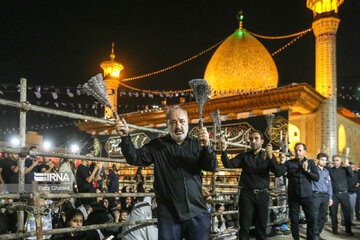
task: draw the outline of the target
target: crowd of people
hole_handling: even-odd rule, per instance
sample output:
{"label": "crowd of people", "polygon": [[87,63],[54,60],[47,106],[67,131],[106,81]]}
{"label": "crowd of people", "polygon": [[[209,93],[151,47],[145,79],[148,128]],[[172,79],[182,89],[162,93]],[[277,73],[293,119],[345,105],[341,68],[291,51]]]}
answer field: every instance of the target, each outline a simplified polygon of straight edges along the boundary
{"label": "crowd of people", "polygon": [[[51,200],[49,199],[42,199],[40,205],[47,206],[48,210],[47,214],[42,219],[43,231],[59,228],[70,227],[78,227],[95,224],[114,223],[125,222],[130,216],[132,220],[151,219],[155,218],[156,200],[150,197],[98,197],[96,198],[67,198]],[[147,189],[144,184],[144,179],[139,168],[134,178],[135,182],[134,185],[127,185],[120,188],[119,164],[113,164],[110,169],[106,169],[102,163],[84,160],[80,165],[76,167],[72,159],[62,159],[58,167],[50,158],[29,156],[25,159],[25,186],[37,186],[41,183],[35,181],[34,175],[37,173],[46,173],[63,172],[70,173],[69,181],[61,183],[70,185],[70,192],[89,193],[125,193],[148,192],[152,189]],[[106,239],[111,236],[115,239],[137,239],[132,237],[136,232],[123,233],[130,228],[121,229],[123,227],[114,227],[89,231],[85,231],[51,235],[45,235],[43,239]],[[0,160],[0,171],[1,193],[17,192],[19,159],[18,154],[8,154],[4,153]],[[11,233],[17,233],[17,215],[11,204],[17,200],[9,199],[3,199],[0,203],[0,234]],[[32,212],[25,212],[24,230],[28,232],[32,232],[36,231],[35,217]],[[149,226],[141,230],[150,234],[154,238],[143,238],[146,239],[157,239],[157,228],[154,226]],[[140,217],[139,211],[148,213]],[[44,184],[57,184],[53,182],[47,182]],[[36,236],[27,238],[36,240]],[[33,206],[34,202],[28,202],[28,204]],[[31,150],[36,150],[32,146]]]}
{"label": "crowd of people", "polygon": [[[271,144],[267,145],[265,151],[261,150],[264,141],[263,134],[259,131],[254,131],[250,136],[251,151],[243,152],[229,160],[226,150],[227,146],[224,138],[221,139],[222,151],[221,159],[225,168],[242,168],[239,186],[241,190],[239,198],[239,205],[240,239],[249,239],[250,233],[250,226],[254,221],[256,239],[266,239],[267,235],[268,211],[270,197],[269,192],[269,173],[273,172],[277,178],[275,186],[279,190],[287,191],[287,199],[278,198],[278,203],[285,207],[284,200],[288,202],[292,237],[296,240],[300,239],[299,230],[300,205],[305,216],[307,239],[323,240],[320,235],[327,217],[327,211],[330,207],[332,230],[333,235],[339,235],[338,226],[338,205],[341,204],[342,214],[342,223],[345,228],[345,233],[350,236],[354,235],[351,229],[353,225],[354,213],[359,219],[360,191],[360,171],[356,169],[355,165],[347,159],[342,161],[340,155],[332,155],[332,161],[328,161],[328,155],[319,152],[315,161],[306,157],[306,144],[299,142],[295,144],[294,151],[289,153],[295,157],[287,160],[285,154],[280,154],[280,161],[278,161],[273,153]],[[284,209],[279,209],[283,213]]]}
{"label": "crowd of people", "polygon": [[[167,112],[165,120],[170,134],[153,139],[139,149],[135,147],[130,137],[127,122],[123,119],[116,121],[115,129],[121,138],[120,148],[128,164],[142,167],[154,164],[154,187],[155,198],[130,197],[94,198],[45,199],[41,204],[49,207],[49,213],[42,218],[43,230],[66,227],[77,227],[88,225],[152,219],[157,218],[157,225],[113,227],[45,236],[46,239],[94,239],[121,238],[126,240],[143,239],[208,240],[211,232],[211,212],[215,212],[216,216],[213,220],[213,231],[217,233],[239,228],[238,238],[249,239],[251,225],[255,225],[255,239],[265,239],[269,234],[268,229],[270,196],[269,192],[270,172],[275,173],[275,190],[287,192],[287,196],[277,195],[277,220],[286,221],[286,205],[288,203],[292,237],[299,240],[299,227],[300,205],[305,216],[307,227],[307,239],[322,239],[320,235],[327,215],[327,210],[329,206],[334,235],[338,235],[337,211],[340,203],[343,214],[343,222],[347,234],[352,236],[353,212],[359,218],[359,197],[360,171],[356,170],[354,165],[346,159],[343,164],[339,155],[332,156],[332,161],[323,153],[318,154],[316,162],[306,157],[306,144],[296,143],[291,160],[284,152],[277,159],[270,143],[263,152],[264,137],[260,131],[254,130],[249,137],[251,150],[240,153],[232,159],[228,158],[226,140],[221,136],[221,152],[214,151],[210,143],[209,134],[205,127],[199,126],[196,138],[188,132],[188,113],[182,108],[173,108]],[[35,173],[70,172],[69,184],[72,192],[86,193],[121,192],[126,193],[147,192],[140,170],[136,174],[137,184],[133,186],[124,186],[120,191],[119,180],[119,167],[116,163],[109,169],[105,169],[104,163],[85,160],[75,168],[73,161],[69,159],[63,159],[58,169],[49,158],[28,156],[25,161],[25,183],[33,187]],[[241,168],[239,205],[224,204],[210,205],[211,194],[202,187],[203,171],[215,171],[218,167],[217,154],[221,154],[221,160],[225,168]],[[12,192],[11,184],[17,184],[19,167],[17,154],[5,154],[0,161],[0,179],[2,191]],[[12,207],[2,208],[6,210],[0,212],[0,234],[16,232],[16,215]],[[35,218],[30,212],[25,215],[25,230],[29,232],[35,231]],[[223,210],[239,209],[239,214],[223,214]],[[10,205],[14,200],[2,200],[2,205]],[[228,195],[225,200],[233,200],[234,196]],[[234,235],[229,234],[226,239],[234,239]],[[327,166],[330,161],[333,165]]]}

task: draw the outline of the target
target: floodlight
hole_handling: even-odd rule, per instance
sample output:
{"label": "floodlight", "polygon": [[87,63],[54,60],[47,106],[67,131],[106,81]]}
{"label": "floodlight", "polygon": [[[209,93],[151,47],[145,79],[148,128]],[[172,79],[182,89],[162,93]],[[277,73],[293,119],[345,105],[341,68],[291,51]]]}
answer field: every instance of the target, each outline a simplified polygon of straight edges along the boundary
{"label": "floodlight", "polygon": [[18,147],[20,144],[20,139],[17,137],[13,137],[10,142],[11,142],[12,147]]}
{"label": "floodlight", "polygon": [[79,152],[80,149],[78,145],[76,144],[72,144],[71,147],[71,152],[75,153]]}
{"label": "floodlight", "polygon": [[45,151],[47,151],[51,149],[52,145],[50,141],[44,141],[43,146]]}

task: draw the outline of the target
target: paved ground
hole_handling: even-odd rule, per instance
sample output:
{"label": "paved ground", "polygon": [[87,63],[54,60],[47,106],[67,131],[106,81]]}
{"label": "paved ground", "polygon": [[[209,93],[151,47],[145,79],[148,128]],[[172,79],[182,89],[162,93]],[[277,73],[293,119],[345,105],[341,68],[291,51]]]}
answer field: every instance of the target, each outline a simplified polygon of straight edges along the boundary
{"label": "paved ground", "polygon": [[[345,227],[342,226],[341,229],[339,226],[339,231],[340,235],[336,235],[332,234],[331,222],[326,223],[324,228],[321,234],[321,237],[328,240],[336,240],[340,239],[353,240],[359,240],[360,238],[360,221],[355,221],[356,226],[351,228],[353,229],[352,230],[355,235],[351,237],[345,234]],[[292,239],[291,233],[290,235],[278,235],[269,239],[283,240]],[[300,233],[301,239],[306,239],[306,229],[304,228],[300,228]]]}

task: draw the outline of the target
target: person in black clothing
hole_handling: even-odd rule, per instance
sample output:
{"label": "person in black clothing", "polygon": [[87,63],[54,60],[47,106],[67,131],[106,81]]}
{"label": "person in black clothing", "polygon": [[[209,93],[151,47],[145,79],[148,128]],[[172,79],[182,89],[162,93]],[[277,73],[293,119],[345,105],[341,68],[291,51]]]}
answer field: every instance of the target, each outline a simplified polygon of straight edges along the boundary
{"label": "person in black clothing", "polygon": [[13,193],[18,191],[18,185],[17,187],[18,179],[18,173],[19,167],[18,163],[19,159],[19,155],[17,154],[8,154],[8,158],[3,160],[4,162],[3,169],[2,174],[3,172],[3,179],[6,184],[7,191]]}
{"label": "person in black clothing", "polygon": [[[93,180],[94,188],[99,188],[102,192],[103,190],[103,182],[106,178],[105,169],[102,163],[102,167],[97,170],[98,172],[96,174],[97,177]],[[100,164],[94,160],[90,165],[90,171],[93,172],[96,165]]]}
{"label": "person in black clothing", "polygon": [[241,189],[239,201],[239,212],[240,217],[239,221],[240,225],[240,239],[249,239],[250,227],[254,217],[256,235],[256,239],[266,239],[266,231],[268,211],[269,201],[269,195],[268,191],[269,185],[269,171],[273,172],[277,177],[282,175],[284,172],[278,163],[272,152],[272,145],[269,143],[266,147],[266,156],[264,151],[260,150],[264,142],[262,132],[255,130],[250,136],[250,141],[251,151],[239,153],[234,159],[229,160],[226,150],[226,144],[224,136],[221,139],[221,143],[222,153],[221,157],[224,167],[229,168],[242,168],[242,171],[239,185]]}
{"label": "person in black clothing", "polygon": [[[357,220],[360,221],[360,183],[358,187],[357,185],[357,194],[355,206],[355,215]],[[359,184],[360,182],[360,169],[358,168],[354,171],[354,175],[357,175]]]}
{"label": "person in black clothing", "polygon": [[[38,170],[39,162],[37,158],[33,156],[28,156],[25,160],[24,166],[25,168],[24,172],[25,176],[25,184],[32,184],[32,183],[34,180],[34,173],[39,171]],[[37,151],[37,150],[36,146],[31,146],[30,149],[30,151]]]}
{"label": "person in black clothing", "polygon": [[118,170],[119,172],[119,166],[117,164],[113,164],[113,168],[110,171],[108,175],[108,192],[112,193],[117,192],[119,192],[119,175]]}
{"label": "person in black clothing", "polygon": [[49,157],[45,157],[42,159],[44,159],[43,163],[38,166],[38,171],[42,173],[51,173],[55,172],[55,165]]}
{"label": "person in black clothing", "polygon": [[[66,214],[65,226],[63,227],[70,227],[75,228],[82,227],[84,224],[84,217],[81,211],[77,209],[72,210]],[[82,231],[78,232],[74,232],[58,234],[53,235],[51,239],[54,240],[66,240],[70,239],[79,240],[85,240],[86,238],[86,232]]]}
{"label": "person in black clothing", "polygon": [[354,174],[349,165],[349,161],[350,160],[346,159],[344,166],[341,166],[341,159],[339,155],[334,155],[332,159],[334,167],[328,169],[330,174],[333,192],[333,204],[330,208],[330,212],[332,221],[332,230],[334,235],[339,235],[338,228],[338,220],[337,216],[339,203],[341,204],[341,208],[344,214],[344,222],[347,234],[352,236],[353,234],[351,230],[350,209],[350,201],[348,191],[347,176],[352,177]]}
{"label": "person in black clothing", "polygon": [[[347,177],[348,191],[349,198],[350,202],[350,214],[351,224],[352,226],[356,226],[354,223],[354,211],[356,203],[357,194],[357,190],[360,184],[360,182],[358,178],[358,176],[355,172],[356,168],[354,163],[353,162],[349,162],[350,167],[354,174],[350,178],[350,176]],[[342,216],[341,214],[342,220],[342,225],[344,225],[344,218],[343,209],[342,211]]]}
{"label": "person in black clothing", "polygon": [[[89,166],[92,162],[87,160],[82,160],[82,164],[79,165],[76,172],[76,180],[79,194],[80,193],[86,193],[88,192],[93,193],[97,190],[93,187],[92,181],[98,176],[95,174],[99,173],[98,169],[101,167],[98,167],[102,164],[100,163],[95,166],[93,171],[91,173]],[[84,204],[90,204],[92,201],[92,199],[88,199],[84,198],[85,199],[78,199],[77,202]]]}
{"label": "person in black clothing", "polygon": [[204,200],[202,196],[202,175],[201,170],[209,171],[213,171],[217,168],[218,164],[215,151],[211,148],[210,143],[209,135],[205,127],[198,130],[198,138],[188,134],[188,119],[187,112],[181,108],[175,108],[168,110],[166,115],[167,125],[169,131],[168,135],[151,140],[149,143],[138,149],[135,148],[128,133],[128,127],[124,119],[120,121],[116,121],[116,129],[121,138],[120,146],[123,154],[128,164],[140,166],[147,166],[153,163],[155,180],[154,185],[155,194],[158,205],[157,211],[159,235],[159,240],[179,240],[183,238],[187,239],[208,240],[210,231],[210,217]]}
{"label": "person in black clothing", "polygon": [[[5,190],[5,181],[3,176],[3,172],[4,170],[7,157],[7,155],[5,152],[1,157],[0,160],[0,185],[1,183],[0,188],[0,192],[6,191]],[[6,156],[4,155],[6,154]]]}
{"label": "person in black clothing", "polygon": [[286,167],[288,182],[288,193],[289,215],[291,222],[291,232],[294,239],[297,240],[299,239],[299,209],[301,205],[305,215],[307,226],[307,239],[314,239],[314,224],[315,218],[313,209],[312,186],[312,181],[319,181],[319,175],[315,165],[314,161],[305,157],[306,153],[306,144],[299,142],[295,144],[294,152],[295,150],[295,159],[287,160],[282,166]]}

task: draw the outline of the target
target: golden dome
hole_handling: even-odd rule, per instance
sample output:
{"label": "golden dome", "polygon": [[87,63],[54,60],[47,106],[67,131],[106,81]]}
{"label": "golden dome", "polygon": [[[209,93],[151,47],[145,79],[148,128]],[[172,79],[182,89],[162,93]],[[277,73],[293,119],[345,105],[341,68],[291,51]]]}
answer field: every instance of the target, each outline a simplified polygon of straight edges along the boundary
{"label": "golden dome", "polygon": [[245,31],[239,29],[230,36],[221,44],[213,55],[206,68],[204,79],[211,85],[213,91],[219,92],[221,90],[222,92],[232,90],[267,89],[277,87],[278,81],[278,75],[277,68],[271,56],[264,46],[254,37]]}

